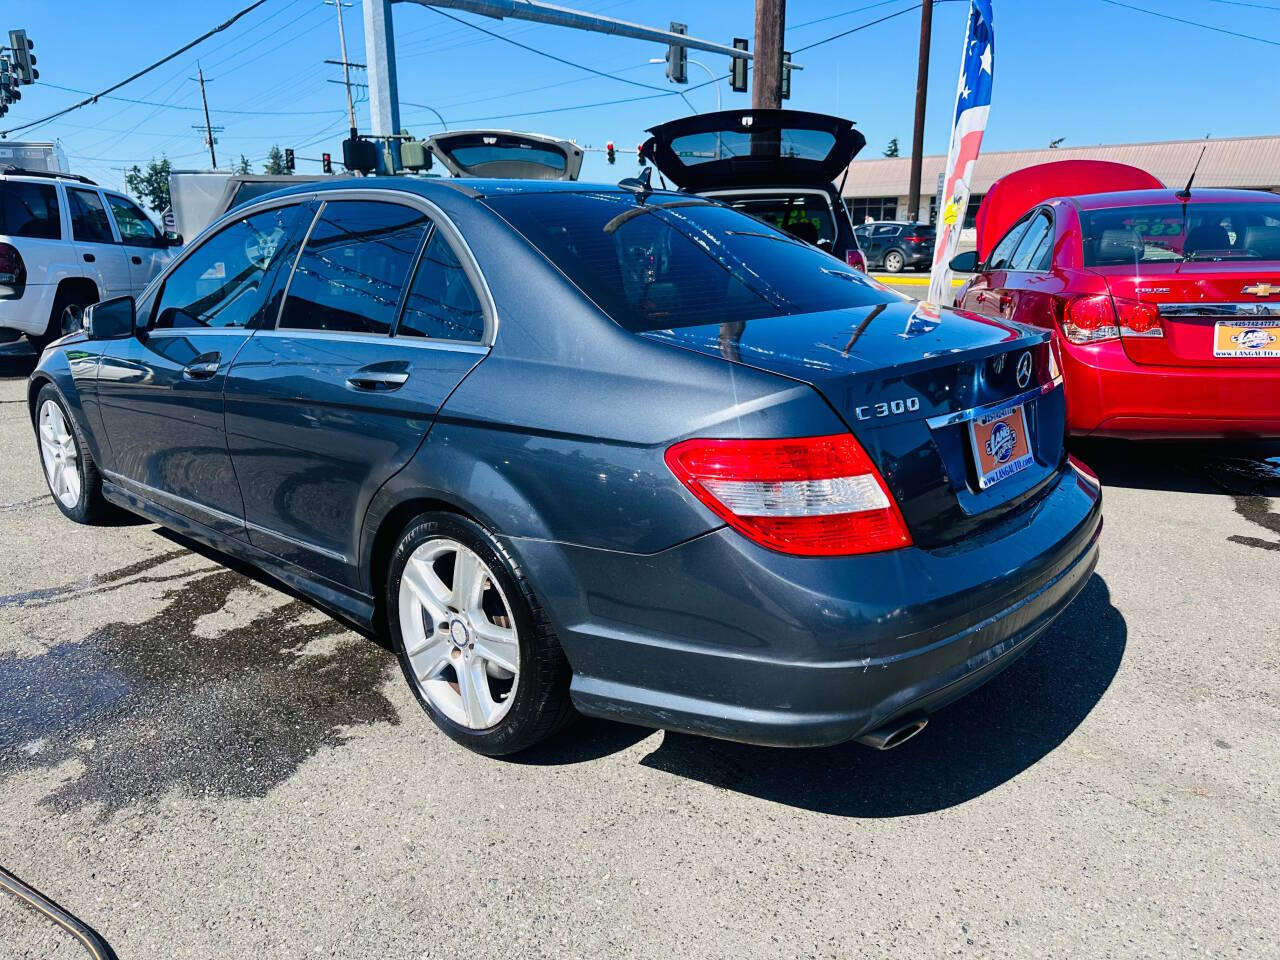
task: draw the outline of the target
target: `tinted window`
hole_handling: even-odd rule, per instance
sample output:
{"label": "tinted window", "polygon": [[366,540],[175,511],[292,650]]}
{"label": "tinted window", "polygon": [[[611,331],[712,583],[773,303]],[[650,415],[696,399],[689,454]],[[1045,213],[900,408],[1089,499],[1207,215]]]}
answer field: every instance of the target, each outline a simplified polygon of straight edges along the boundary
{"label": "tinted window", "polygon": [[1192,260],[1280,260],[1280,205],[1273,202],[1190,203],[1184,204],[1165,204],[1082,211],[1084,263],[1089,266]]}
{"label": "tinted window", "polygon": [[754,153],[791,159],[821,161],[829,154],[835,142],[834,134],[821,130],[784,128],[779,131],[770,130],[762,132],[736,128],[719,131],[706,131],[674,138],[671,142],[671,149],[687,167],[731,157],[750,156]]}
{"label": "tinted window", "polygon": [[992,251],[984,265],[984,269],[1008,269],[1011,261],[1013,252],[1027,225],[1027,220],[1023,219],[1018,222],[1001,240]]}
{"label": "tinted window", "polygon": [[57,194],[54,185],[14,181],[2,181],[0,185],[0,234],[11,236],[44,239],[61,239],[61,228]]}
{"label": "tinted window", "polygon": [[881,225],[874,228],[873,236],[880,238],[892,238],[897,236],[900,231],[900,227],[892,225]]}
{"label": "tinted window", "polygon": [[69,188],[67,192],[74,239],[78,241],[112,243],[114,239],[109,223],[107,213],[100,197],[96,192],[86,190]]}
{"label": "tinted window", "polygon": [[151,245],[159,240],[159,233],[143,212],[133,203],[121,197],[108,194],[107,198],[116,222],[117,227],[124,243]]}
{"label": "tinted window", "polygon": [[835,241],[836,229],[829,201],[825,197],[809,194],[800,195],[756,196],[740,198],[720,197],[734,208],[762,220],[772,226],[809,243],[816,243],[820,240]]}
{"label": "tinted window", "polygon": [[417,268],[397,330],[397,336],[411,336],[474,342],[481,341],[484,331],[484,315],[472,284],[444,236],[437,230],[432,235]]}
{"label": "tinted window", "polygon": [[269,210],[239,219],[205,241],[188,255],[165,281],[154,324],[156,328],[245,327],[262,307],[265,293],[264,282],[272,266],[290,254],[295,247],[289,242],[301,210],[297,205]]}
{"label": "tinted window", "polygon": [[1023,234],[1010,258],[1010,268],[1016,270],[1030,270],[1032,261],[1038,254],[1042,246],[1047,244],[1052,233],[1052,223],[1048,214],[1042,210],[1034,216],[1027,230]]}
{"label": "tinted window", "polygon": [[534,144],[514,142],[506,144],[462,146],[451,148],[449,152],[457,165],[463,170],[476,176],[513,177],[540,179],[558,179],[566,170],[566,160],[563,153],[554,149]]}
{"label": "tinted window", "polygon": [[617,323],[630,330],[643,331],[894,302],[897,297],[821,251],[734,210],[715,204],[656,196],[641,205],[629,194],[529,194],[494,197],[487,201]]}
{"label": "tinted window", "polygon": [[410,266],[429,223],[420,211],[399,204],[358,201],[327,202],[309,235],[291,280],[280,324],[282,328],[385,334],[390,332]]}

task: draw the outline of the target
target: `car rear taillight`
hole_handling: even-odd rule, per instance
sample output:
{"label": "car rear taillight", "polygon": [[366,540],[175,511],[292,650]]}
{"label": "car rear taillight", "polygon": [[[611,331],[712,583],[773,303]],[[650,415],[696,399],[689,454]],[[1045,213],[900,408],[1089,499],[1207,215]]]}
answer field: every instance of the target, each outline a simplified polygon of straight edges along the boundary
{"label": "car rear taillight", "polygon": [[0,284],[15,286],[21,283],[25,267],[21,256],[17,248],[7,243],[0,243]]}
{"label": "car rear taillight", "polygon": [[786,439],[690,439],[668,448],[665,459],[672,472],[703,503],[732,528],[758,544],[783,553],[804,556],[860,555],[908,546],[913,542],[899,509],[880,474],[852,434]]}
{"label": "car rear taillight", "polygon": [[859,250],[855,249],[850,249],[846,251],[846,264],[856,270],[865,272],[865,261]]}
{"label": "car rear taillight", "polygon": [[918,235],[911,235],[906,238],[907,242],[918,244],[928,241],[930,238]]}
{"label": "car rear taillight", "polygon": [[1158,308],[1155,304],[1104,295],[1087,295],[1074,298],[1067,303],[1062,320],[1063,333],[1071,343],[1084,344],[1113,339],[1123,336],[1146,337],[1164,337]]}

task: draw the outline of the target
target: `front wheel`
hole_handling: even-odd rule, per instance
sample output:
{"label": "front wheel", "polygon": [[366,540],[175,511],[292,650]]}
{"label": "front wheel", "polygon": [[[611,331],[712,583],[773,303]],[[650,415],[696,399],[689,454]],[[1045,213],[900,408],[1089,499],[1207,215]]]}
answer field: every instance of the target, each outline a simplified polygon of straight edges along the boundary
{"label": "front wheel", "polygon": [[101,519],[110,509],[101,492],[101,477],[85,440],[57,390],[50,384],[46,384],[37,397],[35,422],[38,446],[47,482],[55,503],[64,514],[75,522],[89,524]]}
{"label": "front wheel", "polygon": [[893,250],[885,254],[884,263],[885,270],[890,273],[899,273],[904,269],[905,261],[903,256],[899,251]]}
{"label": "front wheel", "polygon": [[570,670],[554,633],[516,562],[488,530],[467,518],[446,513],[426,513],[412,521],[399,540],[389,567],[386,604],[393,643],[406,679],[422,707],[449,737],[476,752],[493,756],[514,753],[550,736],[574,716],[568,693]]}

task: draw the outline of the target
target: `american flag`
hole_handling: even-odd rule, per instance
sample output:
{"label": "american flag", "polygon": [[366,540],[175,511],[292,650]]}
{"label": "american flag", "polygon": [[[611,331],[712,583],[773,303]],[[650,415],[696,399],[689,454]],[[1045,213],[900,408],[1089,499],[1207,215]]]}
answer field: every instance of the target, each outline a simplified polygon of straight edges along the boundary
{"label": "american flag", "polygon": [[987,124],[992,92],[994,45],[992,0],[971,0],[970,10],[957,94],[955,114],[943,187],[943,207],[938,211],[937,238],[929,288],[929,301],[936,303],[948,303],[951,296],[949,263],[954,254],[966,213],[973,170]]}

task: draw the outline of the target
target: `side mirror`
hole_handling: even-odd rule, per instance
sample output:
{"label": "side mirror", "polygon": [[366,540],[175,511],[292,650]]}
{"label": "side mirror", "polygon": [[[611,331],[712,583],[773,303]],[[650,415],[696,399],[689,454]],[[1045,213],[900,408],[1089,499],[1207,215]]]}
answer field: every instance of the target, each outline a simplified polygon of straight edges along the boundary
{"label": "side mirror", "polygon": [[83,326],[90,340],[109,340],[124,339],[133,335],[135,322],[135,303],[132,297],[124,296],[100,302],[85,308]]}
{"label": "side mirror", "polygon": [[164,232],[162,245],[168,247],[182,246],[183,242],[183,238],[180,234],[173,232]]}
{"label": "side mirror", "polygon": [[965,251],[954,256],[949,263],[949,269],[954,272],[969,273],[975,272],[979,266],[978,256],[976,251]]}

